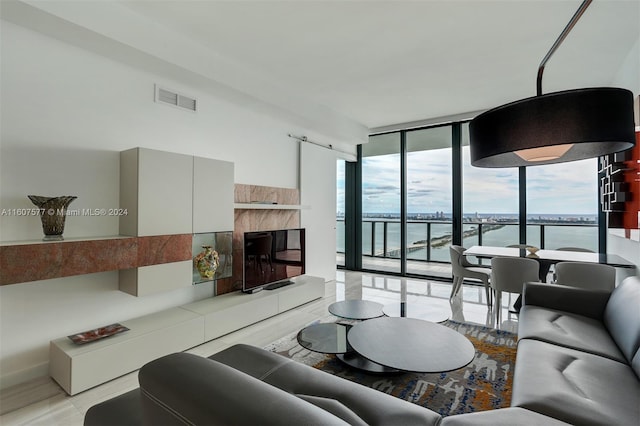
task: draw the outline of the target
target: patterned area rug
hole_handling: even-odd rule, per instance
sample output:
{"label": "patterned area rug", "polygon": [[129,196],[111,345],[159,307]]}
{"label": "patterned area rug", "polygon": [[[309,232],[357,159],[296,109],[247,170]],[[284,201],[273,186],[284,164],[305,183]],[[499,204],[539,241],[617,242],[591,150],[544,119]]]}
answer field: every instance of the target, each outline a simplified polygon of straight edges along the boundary
{"label": "patterned area rug", "polygon": [[[496,409],[509,406],[512,392],[512,374],[515,366],[517,334],[472,324],[456,322],[449,319],[442,324],[463,334],[472,342],[476,350],[476,356],[470,364],[463,368],[445,373],[428,374],[418,373],[401,373],[390,375],[372,374],[349,367],[332,355],[319,354],[302,348],[296,341],[296,333],[285,337],[264,348],[334,375],[356,382],[433,410],[443,416]],[[328,317],[317,322],[335,321],[335,317]]]}

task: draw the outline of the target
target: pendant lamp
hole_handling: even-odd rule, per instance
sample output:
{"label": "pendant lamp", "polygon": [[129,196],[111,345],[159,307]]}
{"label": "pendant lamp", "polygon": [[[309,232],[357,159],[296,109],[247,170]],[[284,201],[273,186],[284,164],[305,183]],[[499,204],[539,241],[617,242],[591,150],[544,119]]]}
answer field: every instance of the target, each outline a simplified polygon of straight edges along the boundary
{"label": "pendant lamp", "polygon": [[542,76],[546,63],[593,0],[585,0],[542,61],[538,70],[537,83],[537,96],[524,99],[494,108],[479,115],[470,122],[470,153],[472,165],[479,167],[517,167],[558,163],[596,157],[626,150],[635,146],[633,107],[633,94],[629,90],[618,88],[586,88],[542,94]]}

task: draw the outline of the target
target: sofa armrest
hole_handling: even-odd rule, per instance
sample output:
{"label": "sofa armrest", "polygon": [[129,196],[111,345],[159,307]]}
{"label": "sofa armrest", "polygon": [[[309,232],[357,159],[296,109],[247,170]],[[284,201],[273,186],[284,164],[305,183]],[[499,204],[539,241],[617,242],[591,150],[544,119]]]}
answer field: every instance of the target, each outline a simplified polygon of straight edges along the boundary
{"label": "sofa armrest", "polygon": [[602,319],[605,308],[611,293],[606,291],[592,290],[552,284],[528,282],[524,284],[523,293],[523,305],[533,305],[576,314],[585,316],[596,319]]}
{"label": "sofa armrest", "polygon": [[190,424],[197,425],[214,424],[237,425],[270,425],[281,424],[284,416],[290,424],[320,425],[335,424],[348,424],[339,418],[301,399],[223,364],[209,359],[186,353],[176,353],[155,360],[142,367],[139,373],[139,380],[142,393],[142,412],[144,424],[181,425]]}

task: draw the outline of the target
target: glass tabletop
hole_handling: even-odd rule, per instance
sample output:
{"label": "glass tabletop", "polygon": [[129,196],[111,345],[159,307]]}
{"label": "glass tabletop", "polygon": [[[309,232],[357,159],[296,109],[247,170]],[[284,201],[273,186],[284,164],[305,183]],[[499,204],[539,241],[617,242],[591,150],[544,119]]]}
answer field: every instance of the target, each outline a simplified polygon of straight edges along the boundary
{"label": "glass tabletop", "polygon": [[534,259],[554,263],[565,261],[572,261],[607,264],[616,267],[635,268],[635,264],[630,262],[618,255],[613,254],[555,250],[550,250],[542,249],[532,253],[524,249],[509,247],[479,246],[472,246],[463,253],[466,256],[471,256],[489,258],[501,256],[510,257],[525,257]]}
{"label": "glass tabletop", "polygon": [[347,334],[352,325],[347,324],[331,323],[320,323],[314,324],[304,328],[298,333],[297,338],[298,343],[303,347],[311,351],[330,354],[342,354],[353,351],[347,340]]}
{"label": "glass tabletop", "polygon": [[332,303],[328,308],[329,312],[334,315],[343,318],[360,320],[364,320],[383,316],[383,305],[379,303],[371,301],[356,299],[351,300],[346,300]]}

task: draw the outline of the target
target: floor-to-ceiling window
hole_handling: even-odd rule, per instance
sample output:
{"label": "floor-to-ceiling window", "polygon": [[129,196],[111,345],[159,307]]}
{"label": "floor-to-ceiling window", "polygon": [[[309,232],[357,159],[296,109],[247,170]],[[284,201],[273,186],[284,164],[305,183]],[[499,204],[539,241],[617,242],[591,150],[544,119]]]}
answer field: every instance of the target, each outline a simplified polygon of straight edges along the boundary
{"label": "floor-to-ceiling window", "polygon": [[450,276],[450,268],[439,268],[436,262],[450,262],[449,247],[451,245],[453,229],[452,224],[453,217],[452,210],[452,129],[449,125],[406,132],[406,145],[407,157],[406,162],[407,228],[407,273],[448,277]]}
{"label": "floor-to-ceiling window", "polygon": [[401,185],[400,132],[369,137],[370,141],[362,146],[362,268],[392,272],[401,272],[400,252],[401,244]]}
{"label": "floor-to-ceiling window", "polygon": [[468,123],[463,123],[462,128],[462,179],[463,221],[463,246],[468,247],[475,245],[502,246],[519,243],[519,228],[518,221],[519,201],[519,177],[517,168],[479,168],[471,165],[470,156]]}
{"label": "floor-to-ceiling window", "polygon": [[598,203],[597,158],[579,161],[528,167],[527,172],[527,244],[550,249],[565,247],[575,247],[598,251]]}
{"label": "floor-to-ceiling window", "polygon": [[[470,165],[468,122],[443,125],[372,135],[368,143],[361,146],[358,176],[362,183],[354,186],[362,192],[352,200],[343,199],[345,203],[359,203],[354,228],[362,231],[359,238],[348,240],[361,242],[361,247],[354,251],[362,269],[437,277],[451,277],[448,248],[453,241],[459,241],[466,247],[477,245],[505,246],[524,242],[544,248],[579,247],[599,251],[597,159],[525,168],[477,168]],[[520,223],[524,223],[525,215],[527,226],[521,232]]]}

